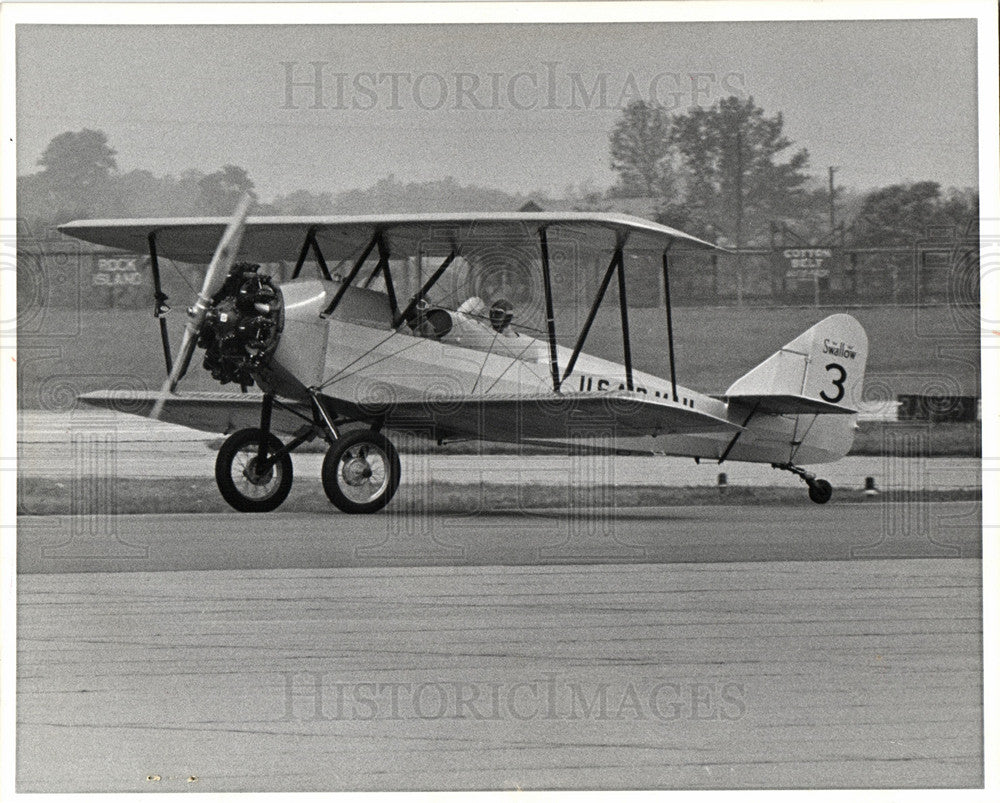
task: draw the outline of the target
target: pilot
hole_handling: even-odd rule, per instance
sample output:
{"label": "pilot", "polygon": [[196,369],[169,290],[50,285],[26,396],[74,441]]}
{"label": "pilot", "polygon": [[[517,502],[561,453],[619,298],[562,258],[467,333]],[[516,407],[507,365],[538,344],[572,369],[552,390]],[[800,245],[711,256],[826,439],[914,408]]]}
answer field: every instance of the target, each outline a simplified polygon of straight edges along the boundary
{"label": "pilot", "polygon": [[418,336],[441,340],[449,335],[470,345],[489,333],[491,328],[495,332],[506,337],[517,337],[516,333],[508,330],[514,314],[512,305],[504,299],[498,299],[488,308],[483,300],[477,296],[467,298],[452,314],[441,308],[431,307],[425,304],[418,305],[417,312],[408,323],[414,334]]}
{"label": "pilot", "polygon": [[407,321],[415,336],[439,340],[448,335],[452,328],[452,319],[447,310],[430,306],[423,300],[418,306],[416,313]]}
{"label": "pilot", "polygon": [[515,334],[507,331],[513,317],[513,305],[505,299],[498,299],[487,309],[485,302],[480,297],[474,296],[468,299],[458,307],[457,312],[472,318],[478,324],[484,325],[487,321],[494,331],[509,337]]}
{"label": "pilot", "polygon": [[[513,307],[511,303],[505,299],[497,299],[491,306],[489,312],[490,323],[493,329],[499,333],[504,334],[508,328],[513,318]],[[508,336],[512,333],[507,332]]]}

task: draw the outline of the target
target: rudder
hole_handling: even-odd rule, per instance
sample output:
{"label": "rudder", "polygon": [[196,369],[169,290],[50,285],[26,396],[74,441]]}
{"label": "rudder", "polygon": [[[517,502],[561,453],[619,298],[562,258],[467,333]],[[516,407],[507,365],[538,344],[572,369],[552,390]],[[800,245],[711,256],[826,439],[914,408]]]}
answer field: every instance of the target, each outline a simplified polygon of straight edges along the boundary
{"label": "rudder", "polygon": [[868,353],[868,340],[864,329],[856,319],[846,314],[835,314],[822,320],[787,344],[783,348],[733,383],[725,394],[727,401],[756,405],[761,413],[814,413],[849,414],[857,412],[862,396],[862,388]]}
{"label": "rudder", "polygon": [[820,321],[735,382],[725,393],[732,418],[746,423],[747,430],[732,456],[737,459],[784,464],[809,464],[835,461],[846,455],[853,443],[857,409],[861,400],[868,350],[868,340],[863,328],[851,315],[837,314]]}

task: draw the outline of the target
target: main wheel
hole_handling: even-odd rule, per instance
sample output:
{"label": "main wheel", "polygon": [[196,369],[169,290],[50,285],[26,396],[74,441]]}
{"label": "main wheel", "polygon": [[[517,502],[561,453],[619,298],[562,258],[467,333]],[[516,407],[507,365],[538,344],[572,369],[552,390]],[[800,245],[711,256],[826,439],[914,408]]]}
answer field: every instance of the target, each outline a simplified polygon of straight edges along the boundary
{"label": "main wheel", "polygon": [[398,487],[401,470],[399,455],[390,441],[381,434],[368,430],[363,430],[346,435],[333,443],[322,463],[322,482],[325,493],[333,504],[343,512],[354,514],[376,512],[385,506],[392,498]]}
{"label": "main wheel", "polygon": [[[223,498],[235,509],[241,512],[266,512],[274,510],[288,497],[293,478],[291,457],[287,453],[266,471],[258,473],[256,469],[261,433],[261,429],[247,428],[236,432],[225,441],[218,454],[215,467],[216,481]],[[271,456],[282,448],[282,442],[271,433],[268,438],[267,455]]]}
{"label": "main wheel", "polygon": [[818,504],[825,504],[832,498],[832,486],[828,481],[821,479],[817,479],[810,484],[808,494],[811,501]]}

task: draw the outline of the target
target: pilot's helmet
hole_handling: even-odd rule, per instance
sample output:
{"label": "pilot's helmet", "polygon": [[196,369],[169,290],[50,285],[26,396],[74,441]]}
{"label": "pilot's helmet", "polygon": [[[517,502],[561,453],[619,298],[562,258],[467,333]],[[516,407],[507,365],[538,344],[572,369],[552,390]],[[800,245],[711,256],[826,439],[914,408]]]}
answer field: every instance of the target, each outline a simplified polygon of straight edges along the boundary
{"label": "pilot's helmet", "polygon": [[501,333],[508,327],[512,320],[513,314],[513,307],[511,303],[504,299],[497,299],[491,306],[489,312],[490,324],[494,330]]}

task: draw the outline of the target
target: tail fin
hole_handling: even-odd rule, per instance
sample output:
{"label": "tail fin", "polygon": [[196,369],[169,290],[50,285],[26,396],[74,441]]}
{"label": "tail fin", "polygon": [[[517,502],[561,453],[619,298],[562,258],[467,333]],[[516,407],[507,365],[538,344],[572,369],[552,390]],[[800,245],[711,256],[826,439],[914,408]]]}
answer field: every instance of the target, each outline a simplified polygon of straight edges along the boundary
{"label": "tail fin", "polygon": [[868,352],[868,336],[856,319],[846,314],[835,314],[824,319],[800,335],[759,365],[733,383],[725,394],[727,401],[749,405],[761,413],[784,414],[851,414],[856,412],[861,399],[862,387]]}

